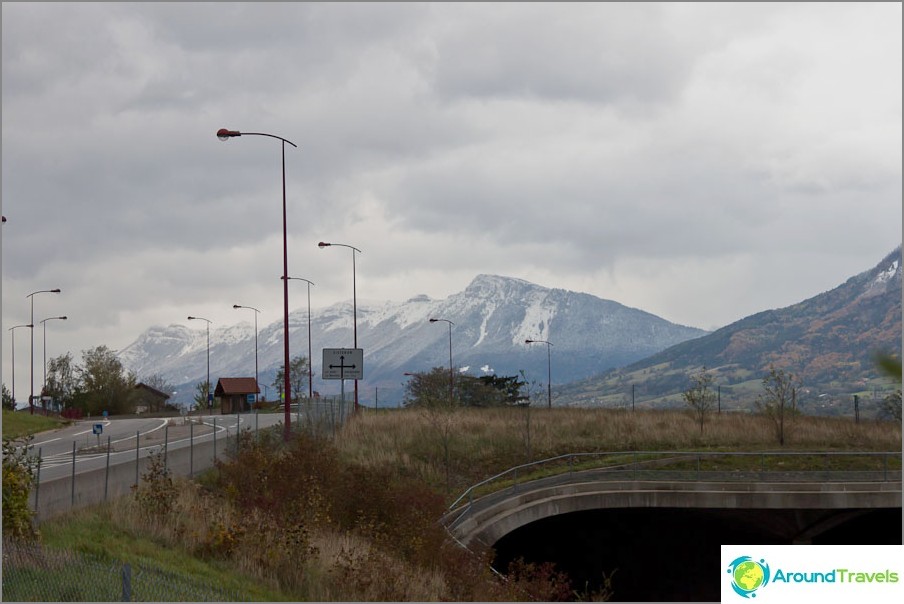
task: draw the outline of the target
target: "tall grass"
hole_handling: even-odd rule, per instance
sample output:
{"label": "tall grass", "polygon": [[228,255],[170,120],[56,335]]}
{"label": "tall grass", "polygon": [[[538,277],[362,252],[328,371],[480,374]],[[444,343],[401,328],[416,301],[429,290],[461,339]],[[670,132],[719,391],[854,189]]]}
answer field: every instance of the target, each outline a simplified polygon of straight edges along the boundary
{"label": "tall grass", "polygon": [[[350,420],[331,440],[303,434],[286,444],[277,436],[243,434],[240,459],[222,464],[197,482],[171,478],[159,462],[152,462],[136,493],[117,501],[43,523],[41,528],[45,545],[148,561],[155,560],[169,570],[187,572],[241,591],[253,600],[338,601],[510,601],[606,598],[606,592],[577,595],[564,577],[549,566],[534,566],[518,561],[503,581],[489,567],[491,551],[468,552],[451,543],[438,521],[451,499],[468,486],[515,465],[568,453],[659,450],[778,451],[773,426],[758,415],[714,414],[701,433],[693,418],[679,411],[654,412],[572,409],[473,409],[438,416],[413,410],[361,413]],[[901,428],[899,424],[803,417],[788,422],[785,451],[901,451]],[[448,434],[448,462],[441,440]]]}
{"label": "tall grass", "polygon": [[[901,451],[901,424],[894,422],[862,421],[855,424],[851,419],[803,416],[786,418],[786,445],[779,448],[773,423],[763,416],[744,413],[713,414],[708,417],[702,434],[693,417],[685,411],[636,411],[604,409],[557,409],[491,408],[459,410],[453,413],[450,448],[451,491],[459,491],[501,471],[523,463],[576,452],[721,450],[746,451],[782,450],[793,451]],[[415,476],[439,489],[444,489],[444,457],[434,416],[413,410],[401,412],[361,414],[343,428],[336,441],[340,454],[349,461],[364,466],[391,466],[401,473]]]}

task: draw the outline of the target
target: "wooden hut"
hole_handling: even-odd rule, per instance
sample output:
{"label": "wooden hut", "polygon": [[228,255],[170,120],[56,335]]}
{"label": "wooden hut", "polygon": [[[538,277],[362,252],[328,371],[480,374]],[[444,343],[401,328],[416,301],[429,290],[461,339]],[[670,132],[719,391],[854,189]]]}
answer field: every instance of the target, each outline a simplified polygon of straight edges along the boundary
{"label": "wooden hut", "polygon": [[261,392],[255,378],[247,378],[219,378],[215,389],[214,396],[223,414],[232,414],[251,410],[255,394]]}

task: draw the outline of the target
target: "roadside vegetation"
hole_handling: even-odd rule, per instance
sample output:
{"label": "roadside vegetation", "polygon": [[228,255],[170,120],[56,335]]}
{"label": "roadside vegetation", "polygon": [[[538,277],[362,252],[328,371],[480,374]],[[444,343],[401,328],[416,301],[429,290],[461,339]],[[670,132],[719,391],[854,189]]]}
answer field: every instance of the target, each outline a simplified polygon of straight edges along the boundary
{"label": "roadside vegetation", "polygon": [[605,600],[608,596],[605,579],[595,592],[580,591],[552,566],[515,563],[504,580],[490,568],[492,551],[468,552],[453,544],[437,521],[463,489],[515,465],[576,452],[711,451],[901,451],[900,423],[791,415],[785,427],[785,447],[777,446],[774,423],[767,417],[743,413],[710,413],[702,434],[698,417],[687,411],[645,411],[566,409],[532,409],[528,407],[459,408],[447,414],[416,407],[401,410],[363,411],[331,438],[301,433],[289,443],[282,443],[279,430],[254,440],[249,432],[240,460],[223,464],[194,482],[168,475],[159,459],[152,463],[139,488],[130,496],[43,522],[34,537],[45,549],[84,552],[114,560],[148,564],[221,585],[250,600],[265,601],[508,601]]}
{"label": "roadside vegetation", "polygon": [[4,439],[17,439],[28,435],[55,429],[68,425],[69,420],[52,416],[34,415],[22,411],[16,412],[5,409],[2,410],[2,435]]}

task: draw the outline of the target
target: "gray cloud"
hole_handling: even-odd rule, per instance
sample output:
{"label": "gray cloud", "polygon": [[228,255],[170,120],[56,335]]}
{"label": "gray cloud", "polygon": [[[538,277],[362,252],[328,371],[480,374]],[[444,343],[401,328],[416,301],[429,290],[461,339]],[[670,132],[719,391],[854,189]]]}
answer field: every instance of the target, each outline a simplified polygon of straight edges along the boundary
{"label": "gray cloud", "polygon": [[[363,299],[405,299],[421,292],[437,298],[459,291],[478,273],[497,273],[610,298],[686,324],[709,328],[814,295],[871,266],[901,241],[901,9],[899,4],[769,4],[101,3],[5,3],[2,7],[2,166],[3,326],[28,322],[27,293],[61,286],[63,295],[37,301],[38,311],[72,316],[54,327],[54,349],[79,351],[102,343],[119,349],[152,324],[182,323],[186,314],[208,316],[223,325],[238,322],[232,303],[260,307],[264,323],[281,318],[282,197],[279,141],[249,136],[220,143],[213,134],[221,127],[284,136],[299,146],[285,150],[290,273],[316,282],[311,301],[317,308],[351,297],[349,250],[318,250],[319,240],[342,242],[363,249],[357,262],[358,296]],[[302,306],[302,289],[293,290],[293,309]]]}

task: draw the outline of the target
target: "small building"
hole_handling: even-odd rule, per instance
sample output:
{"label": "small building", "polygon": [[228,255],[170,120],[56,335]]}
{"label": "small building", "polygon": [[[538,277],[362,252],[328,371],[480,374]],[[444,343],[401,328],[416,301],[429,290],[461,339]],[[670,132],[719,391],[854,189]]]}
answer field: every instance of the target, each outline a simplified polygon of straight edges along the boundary
{"label": "small building", "polygon": [[260,392],[256,379],[250,378],[219,378],[215,389],[214,396],[223,414],[232,414],[251,410],[254,400],[254,396]]}
{"label": "small building", "polygon": [[148,412],[159,412],[165,410],[166,406],[166,402],[170,397],[170,395],[146,384],[142,383],[138,383],[135,387],[136,392],[135,403],[135,410],[136,414]]}

